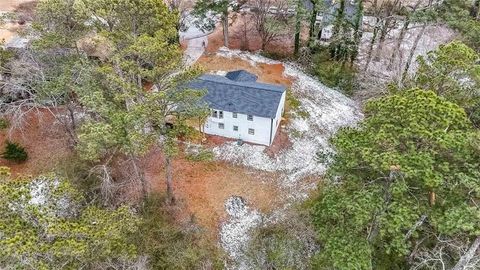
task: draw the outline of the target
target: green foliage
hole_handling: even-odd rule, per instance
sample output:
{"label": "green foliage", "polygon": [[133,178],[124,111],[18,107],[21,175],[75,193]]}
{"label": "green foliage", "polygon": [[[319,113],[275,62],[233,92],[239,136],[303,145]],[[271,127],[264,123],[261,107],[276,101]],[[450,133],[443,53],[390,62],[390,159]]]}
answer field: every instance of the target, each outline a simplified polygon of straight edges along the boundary
{"label": "green foliage", "polygon": [[287,90],[286,99],[286,105],[287,103],[286,109],[288,116],[292,116],[296,115],[304,119],[308,118],[310,116],[309,115],[308,111],[302,109],[301,105],[301,101],[296,97],[295,97],[290,89]]}
{"label": "green foliage", "polygon": [[280,61],[286,61],[291,60],[291,55],[280,52],[276,52],[272,51],[273,52],[267,51],[263,51],[263,50],[259,52],[259,54],[267,58]]}
{"label": "green foliage", "polygon": [[0,67],[2,67],[10,61],[14,56],[14,52],[7,50],[3,48],[3,42],[0,42]]}
{"label": "green foliage", "polygon": [[221,260],[220,254],[213,242],[210,242],[209,238],[200,231],[193,229],[183,230],[174,224],[173,218],[164,206],[164,198],[156,194],[152,194],[148,200],[143,213],[144,218],[137,237],[138,243],[144,253],[149,255],[149,265],[150,269],[182,269],[186,270],[195,269],[223,269],[223,264]]}
{"label": "green foliage", "polygon": [[28,159],[28,155],[26,151],[22,146],[17,143],[7,141],[4,152],[2,154],[2,158],[3,158],[7,160],[16,162],[20,163],[25,161]]}
{"label": "green foliage", "polygon": [[288,217],[274,224],[266,224],[255,229],[252,233],[250,242],[246,253],[249,261],[252,263],[252,269],[312,269],[311,262],[311,258],[318,250],[318,243],[316,242],[315,233],[309,221],[308,213],[301,209],[295,209],[294,213],[291,211],[287,213]]}
{"label": "green foliage", "polygon": [[477,109],[480,104],[480,66],[478,63],[480,56],[472,49],[460,42],[456,41],[441,46],[436,50],[428,53],[426,57],[420,56],[418,59],[419,67],[415,77],[415,86],[427,90],[431,90],[466,109],[469,114],[471,120],[476,124],[480,124],[480,118],[477,118]]}
{"label": "green foliage", "polygon": [[478,52],[480,52],[480,21],[469,14],[471,10],[472,1],[468,0],[447,0],[443,1],[438,13],[441,19],[445,22],[451,27],[461,33],[461,37],[464,42],[469,46],[473,48]]}
{"label": "green foliage", "polygon": [[227,0],[217,1],[205,0],[201,0],[196,2],[193,10],[193,15],[199,19],[196,22],[197,26],[208,31],[215,29],[216,21],[207,14],[211,13],[217,16],[221,16],[222,20],[224,20],[224,17],[228,16],[228,9],[231,3],[232,2]]}
{"label": "green foliage", "polygon": [[355,68],[349,65],[344,62],[337,61],[330,59],[329,54],[324,50],[322,50],[313,56],[313,66],[312,73],[318,77],[321,82],[330,87],[337,88],[345,94],[351,96],[354,92],[357,87],[356,76],[356,72]]}
{"label": "green foliage", "polygon": [[2,130],[8,128],[10,123],[9,122],[6,118],[0,118],[0,130]]}
{"label": "green foliage", "polygon": [[[480,158],[478,148],[480,136],[472,127],[463,109],[430,91],[413,89],[371,101],[365,106],[366,120],[357,128],[345,128],[333,140],[337,155],[328,175],[331,182],[322,189],[312,208],[314,223],[325,249],[316,257],[317,264],[338,269],[387,269],[406,268],[406,260],[412,249],[427,248],[437,241],[437,235],[452,237],[473,237],[480,232],[480,211],[474,202],[479,200]],[[452,262],[458,259],[458,254],[450,253]]]}
{"label": "green foliage", "polygon": [[199,148],[195,148],[188,150],[187,148],[186,158],[187,160],[197,162],[213,161],[214,159],[214,154],[211,150],[201,147]]}
{"label": "green foliage", "polygon": [[136,260],[137,254],[136,247],[130,241],[132,233],[136,232],[139,221],[128,208],[122,207],[115,210],[105,210],[92,205],[85,204],[83,197],[72,187],[68,181],[52,175],[36,177],[32,179],[9,179],[5,177],[0,182],[0,262],[4,267],[19,269],[70,269],[104,267],[116,262],[121,264],[130,265]]}

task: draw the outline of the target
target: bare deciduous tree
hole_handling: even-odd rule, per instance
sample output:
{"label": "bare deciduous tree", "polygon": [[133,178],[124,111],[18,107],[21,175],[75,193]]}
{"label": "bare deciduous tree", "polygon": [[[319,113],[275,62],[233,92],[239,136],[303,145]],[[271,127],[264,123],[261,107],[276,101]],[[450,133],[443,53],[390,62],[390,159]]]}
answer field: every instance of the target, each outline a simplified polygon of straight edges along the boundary
{"label": "bare deciduous tree", "polygon": [[261,39],[261,44],[262,50],[265,50],[267,45],[281,37],[287,33],[289,26],[288,6],[288,2],[283,0],[279,1],[269,0],[252,0],[251,4],[252,20],[254,27]]}

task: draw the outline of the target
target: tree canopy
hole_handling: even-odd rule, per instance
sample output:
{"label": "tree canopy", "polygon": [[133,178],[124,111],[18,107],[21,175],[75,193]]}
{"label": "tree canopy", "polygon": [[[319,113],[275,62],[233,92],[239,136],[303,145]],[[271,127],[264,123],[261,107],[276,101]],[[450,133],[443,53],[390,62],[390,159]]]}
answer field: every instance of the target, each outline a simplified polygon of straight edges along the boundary
{"label": "tree canopy", "polygon": [[[366,119],[356,128],[348,128],[341,131],[333,140],[337,154],[329,174],[330,183],[320,189],[320,193],[314,204],[312,216],[324,248],[317,258],[317,263],[337,269],[399,269],[415,263],[416,256],[434,245],[442,236],[467,241],[480,233],[480,211],[477,205],[480,191],[480,169],[479,134],[472,127],[463,109],[430,91],[413,89],[368,102],[365,109]],[[455,254],[449,254],[446,250],[445,263],[452,266],[459,257]]]}
{"label": "tree canopy", "polygon": [[137,250],[131,239],[131,235],[136,232],[140,220],[136,217],[130,209],[123,207],[113,210],[99,208],[86,202],[84,197],[66,180],[54,175],[40,176],[32,178],[9,178],[9,169],[1,166],[0,193],[0,261],[3,266],[18,269],[38,269],[93,268],[102,266],[107,267],[112,261],[133,265],[137,257]]}
{"label": "tree canopy", "polygon": [[480,65],[478,62],[480,59],[480,55],[466,45],[458,41],[456,41],[440,46],[437,50],[429,52],[426,57],[420,56],[418,59],[419,67],[415,76],[415,86],[428,90],[431,90],[466,109],[470,119],[477,125],[480,120],[480,112],[476,112],[480,109]]}

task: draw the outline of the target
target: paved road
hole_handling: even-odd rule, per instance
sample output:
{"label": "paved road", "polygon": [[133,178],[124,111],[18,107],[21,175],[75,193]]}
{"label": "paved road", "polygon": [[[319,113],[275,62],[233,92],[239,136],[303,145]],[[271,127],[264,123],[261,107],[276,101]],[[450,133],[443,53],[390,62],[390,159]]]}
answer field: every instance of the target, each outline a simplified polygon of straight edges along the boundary
{"label": "paved road", "polygon": [[184,53],[184,60],[187,65],[191,65],[195,63],[203,54],[205,50],[206,46],[208,46],[208,35],[212,32],[205,32],[193,24],[190,24],[185,32],[180,32],[180,39],[187,42],[187,48]]}

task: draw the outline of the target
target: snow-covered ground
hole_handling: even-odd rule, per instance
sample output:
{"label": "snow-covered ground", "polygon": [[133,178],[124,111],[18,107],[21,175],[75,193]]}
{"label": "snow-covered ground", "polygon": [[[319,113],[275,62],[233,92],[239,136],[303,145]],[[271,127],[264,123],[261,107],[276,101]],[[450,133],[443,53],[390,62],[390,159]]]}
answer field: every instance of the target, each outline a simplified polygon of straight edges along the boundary
{"label": "snow-covered ground", "polygon": [[[247,144],[240,146],[233,142],[219,146],[214,149],[217,158],[223,160],[261,170],[269,171],[282,172],[285,177],[283,183],[288,186],[295,184],[306,176],[313,175],[320,175],[325,172],[327,163],[317,160],[317,153],[332,152],[328,142],[331,137],[339,128],[354,125],[362,118],[362,114],[357,103],[337,91],[327,87],[314,78],[308,75],[292,64],[284,63],[285,69],[284,75],[293,78],[292,92],[301,102],[301,108],[310,115],[305,118],[295,116],[286,128],[293,146],[284,150],[272,158],[264,152],[265,147]],[[272,64],[281,63],[264,57],[245,52],[223,48],[217,54],[224,57],[237,57],[254,64],[263,63]],[[292,194],[292,196],[302,198],[308,194]]]}
{"label": "snow-covered ground", "polygon": [[234,265],[227,265],[227,269],[250,269],[248,262],[245,258],[244,253],[247,247],[249,239],[249,231],[260,225],[263,216],[257,211],[248,207],[244,199],[234,195],[225,202],[225,206],[227,213],[230,217],[228,222],[224,223],[220,231],[220,243],[225,250],[235,261]]}
{"label": "snow-covered ground", "polygon": [[[260,170],[280,173],[279,185],[287,190],[287,204],[268,217],[262,216],[252,207],[238,206],[239,199],[235,197],[230,198],[226,203],[226,209],[231,218],[222,224],[220,232],[221,245],[234,261],[234,265],[226,265],[230,269],[251,269],[242,249],[248,245],[249,231],[259,225],[262,219],[274,222],[282,217],[282,212],[292,203],[307,198],[309,192],[317,186],[306,179],[307,176],[321,176],[325,171],[328,165],[328,160],[316,158],[320,155],[333,152],[329,144],[329,140],[340,127],[353,126],[363,117],[358,104],[349,98],[338,92],[325,86],[317,80],[308,75],[292,64],[284,63],[285,68],[284,75],[293,79],[292,92],[301,102],[301,109],[308,112],[308,118],[294,117],[289,125],[285,127],[293,144],[279,153],[273,158],[266,154],[264,146],[245,144],[240,146],[233,142],[224,144],[213,149],[217,159],[222,160]],[[221,48],[218,53],[219,56],[230,58],[236,57],[248,61],[252,66],[260,63],[273,64],[278,64],[279,62],[251,53]],[[242,204],[249,203],[241,200]]]}

